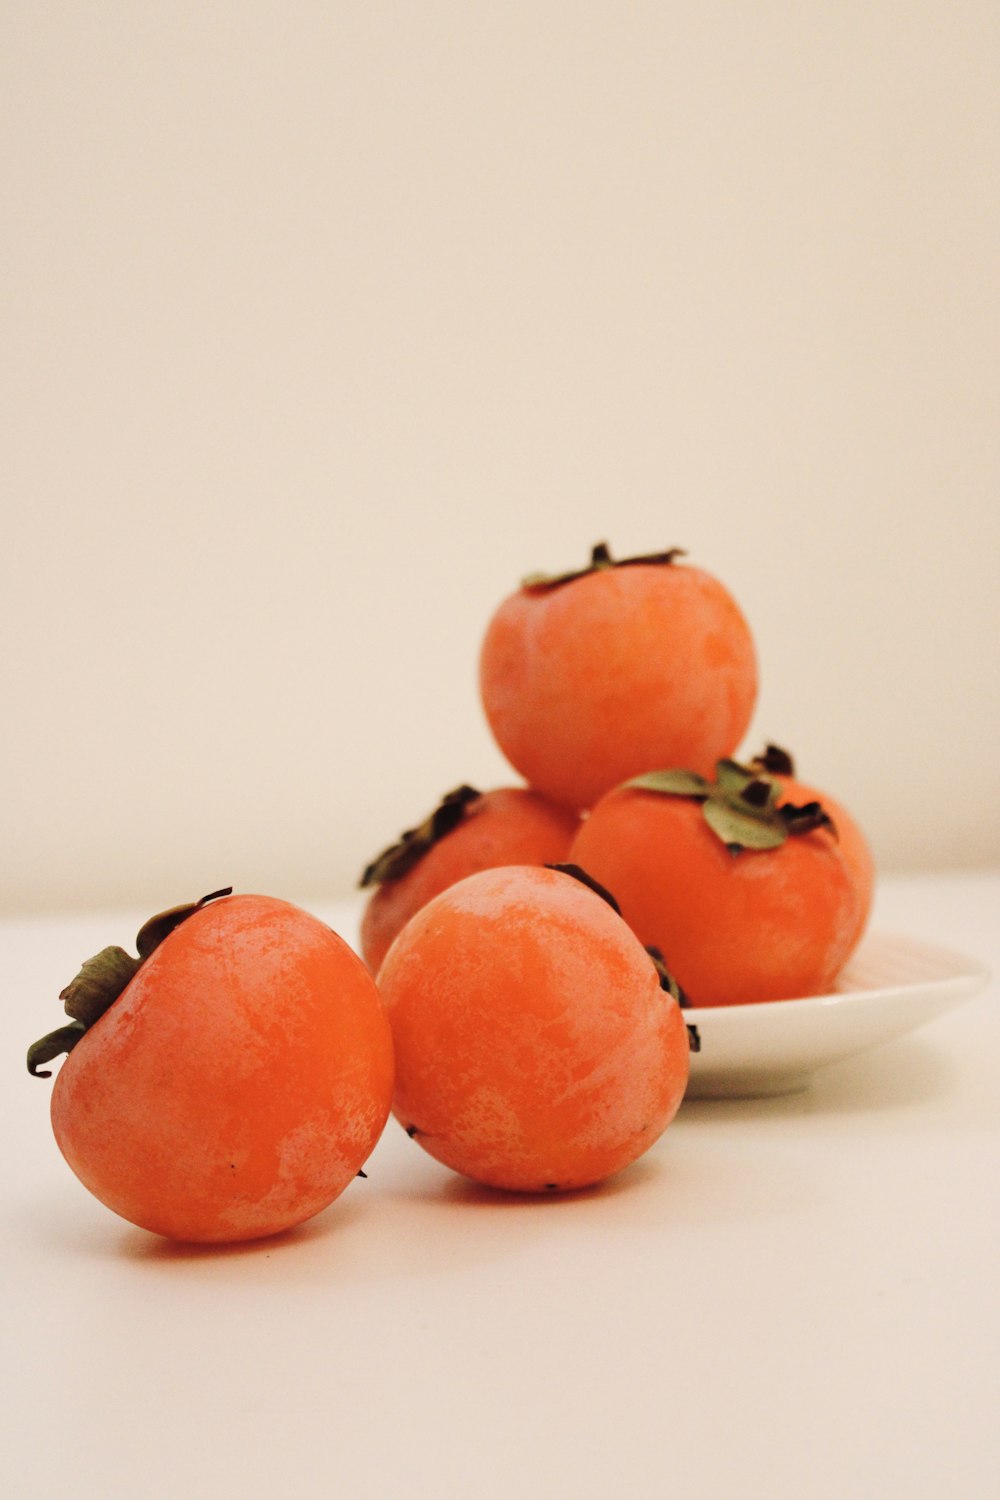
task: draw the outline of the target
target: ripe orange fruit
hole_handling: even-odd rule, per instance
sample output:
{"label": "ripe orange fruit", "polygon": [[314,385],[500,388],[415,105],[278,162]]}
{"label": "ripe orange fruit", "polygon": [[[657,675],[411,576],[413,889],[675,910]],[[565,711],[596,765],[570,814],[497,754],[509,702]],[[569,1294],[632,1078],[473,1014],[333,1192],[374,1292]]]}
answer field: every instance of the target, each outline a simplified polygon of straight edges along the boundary
{"label": "ripe orange fruit", "polygon": [[570,856],[615,892],[625,918],[644,944],[657,946],[693,1006],[715,1006],[808,996],[829,991],[861,934],[867,907],[856,876],[823,808],[813,800],[798,815],[788,798],[796,787],[724,760],[713,783],[686,771],[646,774],[606,795],[589,814],[571,848]]}
{"label": "ripe orange fruit", "polygon": [[734,752],[749,723],[757,694],[757,660],[748,624],[731,594],[710,574],[676,561],[679,551],[614,563],[603,546],[594,549],[591,566],[577,574],[529,579],[499,606],[487,628],[480,657],[480,686],[485,713],[498,744],[511,763],[540,793],[577,810],[591,806],[600,796],[629,777],[657,766],[685,765],[709,775],[716,761]]}
{"label": "ripe orange fruit", "polygon": [[363,873],[361,887],[377,886],[365,909],[361,929],[362,954],[372,973],[376,974],[392,941],[415,913],[433,897],[467,875],[489,868],[507,865],[560,863],[564,858],[580,821],[576,815],[527,789],[503,788],[481,793],[466,785],[447,795],[429,819],[383,853]]}
{"label": "ripe orange fruit", "polygon": [[777,805],[819,803],[830,817],[840,852],[851,874],[858,896],[857,930],[851,945],[852,950],[864,932],[872,908],[876,873],[873,855],[865,835],[857,821],[842,803],[798,778],[792,758],[787,751],[770,744],[762,756],[753,758],[751,765],[758,773],[773,778],[781,788]]}
{"label": "ripe orange fruit", "polygon": [[398,1072],[392,1112],[427,1152],[459,1173],[494,1187],[532,1192],[574,1188],[601,1181],[634,1161],[661,1135],[681,1103],[689,1072],[689,1038],[680,1006],[664,989],[652,960],[611,905],[579,880],[552,868],[507,867],[481,872],[457,883],[427,904],[397,937],[380,971],[380,987],[393,1032]]}
{"label": "ripe orange fruit", "polygon": [[247,894],[185,908],[178,923],[147,924],[138,937],[139,961],[114,948],[91,960],[65,994],[69,1013],[85,1017],[29,1051],[30,1069],[72,1046],[54,1084],[50,1111],[56,1140],[70,1167],[97,1198],[127,1220],[169,1238],[193,1241],[244,1240],[275,1233],[312,1217],[336,1198],[358,1172],[373,1148],[388,1116],[393,1069],[390,1031],[372,979],[353,951],[322,922],[283,901]]}

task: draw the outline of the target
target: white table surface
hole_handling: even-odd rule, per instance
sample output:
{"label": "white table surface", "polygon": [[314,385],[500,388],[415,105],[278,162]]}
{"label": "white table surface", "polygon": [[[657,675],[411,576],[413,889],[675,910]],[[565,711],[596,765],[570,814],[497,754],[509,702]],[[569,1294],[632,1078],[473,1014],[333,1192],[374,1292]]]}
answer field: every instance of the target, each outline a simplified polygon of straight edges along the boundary
{"label": "white table surface", "polygon": [[[819,1076],[809,1093],[764,1101],[689,1102],[648,1157],[602,1190],[565,1198],[519,1199],[473,1188],[431,1160],[391,1122],[367,1169],[335,1205],[302,1229],[276,1240],[228,1249],[176,1247],[123,1223],[88,1196],[62,1161],[48,1127],[49,1085],[26,1074],[25,1045],[56,1022],[56,995],[82,958],[109,941],[128,941],[145,912],[2,923],[5,1185],[0,1491],[11,1500],[195,1500],[402,1497],[762,1497],[794,1500],[993,1500],[1000,1493],[999,1024],[996,987],[913,1035]],[[1000,874],[884,879],[873,924],[975,954],[1000,974]],[[351,937],[357,906],[314,903],[309,907]]]}

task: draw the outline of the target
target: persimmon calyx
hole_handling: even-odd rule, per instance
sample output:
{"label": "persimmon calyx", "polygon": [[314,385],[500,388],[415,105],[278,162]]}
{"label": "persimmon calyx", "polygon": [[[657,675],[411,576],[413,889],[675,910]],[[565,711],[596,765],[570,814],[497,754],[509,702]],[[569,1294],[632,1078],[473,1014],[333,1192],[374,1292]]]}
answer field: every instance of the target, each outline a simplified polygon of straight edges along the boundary
{"label": "persimmon calyx", "polygon": [[34,1076],[44,1078],[52,1077],[51,1070],[43,1069],[41,1065],[51,1061],[64,1053],[68,1054],[84,1034],[87,1028],[80,1022],[75,1021],[50,1033],[36,1042],[28,1049],[27,1060],[28,1071]]}
{"label": "persimmon calyx", "polygon": [[791,753],[783,748],[772,743],[768,743],[763,753],[754,757],[749,764],[753,770],[773,775],[785,775],[794,778],[795,772],[794,761]]}
{"label": "persimmon calyx", "polygon": [[120,996],[150,955],[178,925],[211,901],[232,893],[232,886],[208,894],[196,902],[172,908],[152,918],[141,927],[135,942],[139,957],[134,957],[117,945],[108,946],[84,962],[76,976],[59,994],[71,1022],[46,1035],[27,1049],[27,1067],[32,1076],[50,1077],[51,1071],[42,1071],[41,1065],[64,1053],[68,1054],[86,1032]]}
{"label": "persimmon calyx", "polygon": [[137,951],[141,959],[146,959],[173,930],[197,911],[209,903],[232,893],[232,886],[207,894],[194,903],[183,904],[166,910],[150,919],[141,927],[136,938]]}
{"label": "persimmon calyx", "polygon": [[93,1024],[119,996],[138,971],[143,959],[133,957],[119,946],[108,946],[90,959],[85,960],[77,975],[59,994],[67,1014],[86,1028]]}
{"label": "persimmon calyx", "polygon": [[359,881],[359,888],[363,889],[399,879],[417,865],[430,849],[463,821],[472,803],[480,799],[483,794],[473,787],[464,784],[445,795],[433,813],[417,827],[403,832],[398,841],[389,846],[366,867]]}
{"label": "persimmon calyx", "polygon": [[[670,994],[680,1008],[685,1009],[691,1005],[685,992],[667,968],[662,951],[657,946],[647,946],[645,951],[652,959],[660,981],[661,989]],[[698,1054],[701,1050],[701,1040],[697,1025],[687,1023],[686,1028],[690,1052]]]}
{"label": "persimmon calyx", "polygon": [[585,885],[603,899],[620,917],[621,909],[618,902],[611,892],[580,866],[572,863],[550,863],[543,867],[565,874]]}
{"label": "persimmon calyx", "polygon": [[[703,803],[703,814],[708,827],[734,855],[746,850],[765,850],[779,848],[791,835],[800,835],[825,827],[836,837],[835,824],[817,800],[799,805],[787,803],[778,806],[782,790],[781,784],[765,771],[761,759],[748,766],[727,758],[717,762],[715,782],[689,770],[677,769],[650,772],[628,780],[624,786],[660,794],[686,797]],[[778,752],[789,762],[786,752]]]}
{"label": "persimmon calyx", "polygon": [[528,591],[541,591],[555,588],[591,574],[617,568],[640,565],[669,566],[676,558],[688,555],[684,548],[672,548],[662,552],[638,555],[623,559],[613,559],[608,543],[602,542],[592,546],[590,563],[582,569],[551,575],[539,572],[528,575],[521,580],[521,588]]}
{"label": "persimmon calyx", "polygon": [[687,1008],[690,1003],[687,996],[681,986],[668,969],[662,950],[655,946],[647,946],[645,950],[652,960],[658,975],[661,988],[672,996],[678,1005],[683,1008]]}

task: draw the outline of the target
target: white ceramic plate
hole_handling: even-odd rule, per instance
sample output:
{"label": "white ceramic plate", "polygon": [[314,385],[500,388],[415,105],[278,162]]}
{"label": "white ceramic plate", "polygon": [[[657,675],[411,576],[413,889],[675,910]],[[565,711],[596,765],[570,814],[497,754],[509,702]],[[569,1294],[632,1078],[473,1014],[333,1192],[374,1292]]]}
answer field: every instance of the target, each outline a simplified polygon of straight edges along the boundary
{"label": "white ceramic plate", "polygon": [[913,1030],[972,997],[990,983],[990,971],[978,961],[910,938],[874,933],[867,936],[840,977],[835,992],[824,996],[727,1007],[692,1007],[685,1015],[700,1031],[701,1051],[693,1055],[688,1097],[749,1097],[796,1092],[806,1087],[814,1073],[825,1066],[866,1051]]}

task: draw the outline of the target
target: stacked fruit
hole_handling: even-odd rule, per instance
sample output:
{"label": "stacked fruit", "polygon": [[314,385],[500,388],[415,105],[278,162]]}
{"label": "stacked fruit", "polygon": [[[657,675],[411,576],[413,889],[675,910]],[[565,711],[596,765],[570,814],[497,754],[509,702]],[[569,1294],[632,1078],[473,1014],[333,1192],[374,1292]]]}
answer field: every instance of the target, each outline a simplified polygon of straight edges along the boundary
{"label": "stacked fruit", "polygon": [[366,868],[362,884],[375,887],[361,925],[365,964],[322,922],[282,901],[221,891],[150,920],[136,937],[137,957],[111,947],[87,962],[62,995],[70,1021],[28,1050],[29,1071],[68,1052],[52,1093],[52,1124],[66,1160],[97,1197],[131,1221],[175,1239],[232,1240],[270,1234],[318,1213],[359,1173],[392,1110],[409,1135],[447,1166],[494,1187],[546,1193],[597,1183],[642,1155],[670,1123],[682,1101],[697,1035],[680,1008],[804,997],[827,989],[858,940],[870,905],[873,866],[861,833],[845,811],[795,779],[790,757],[772,746],[745,765],[732,759],[753,711],[758,678],[751,631],[720,582],[669,552],[615,562],[601,545],[584,570],[530,579],[495,612],[480,657],[483,706],[499,745],[529,785],[484,792],[463,785]]}
{"label": "stacked fruit", "polygon": [[681,562],[679,550],[616,561],[601,544],[585,569],[560,576],[533,575],[495,611],[483,643],[480,667],[482,702],[497,743],[530,786],[479,793],[467,786],[449,794],[431,817],[367,867],[361,884],[375,887],[362,926],[362,953],[377,974],[393,939],[424,904],[463,877],[495,866],[570,863],[580,866],[612,893],[642,945],[659,949],[691,1005],[725,1005],[808,996],[828,990],[861,936],[871,902],[874,868],[862,833],[843,807],[795,778],[791,757],[773,745],[744,765],[731,759],[748,727],[757,695],[756,655],[750,629],[734,599],[715,577]]}
{"label": "stacked fruit", "polygon": [[[533,575],[497,609],[486,631],[480,662],[481,697],[494,738],[529,787],[478,792],[464,785],[367,867],[361,884],[375,887],[362,923],[362,951],[378,982],[393,1027],[397,1072],[394,1112],[430,1153],[468,1175],[507,1188],[565,1187],[599,1179],[638,1156],[673,1118],[687,1079],[689,1057],[677,1005],[726,1005],[811,995],[829,988],[861,935],[872,895],[872,864],[862,835],[845,811],[794,778],[791,759],[773,745],[745,766],[730,758],[747,730],[758,693],[756,655],[748,623],[724,585],[671,551],[616,562],[601,544],[585,569],[556,576]],[[619,1053],[604,1025],[628,1012],[629,1048],[643,1034],[640,1050]],[[606,958],[614,941],[632,978]],[[572,890],[572,876],[595,888]],[[649,983],[654,961],[662,989]]]}

